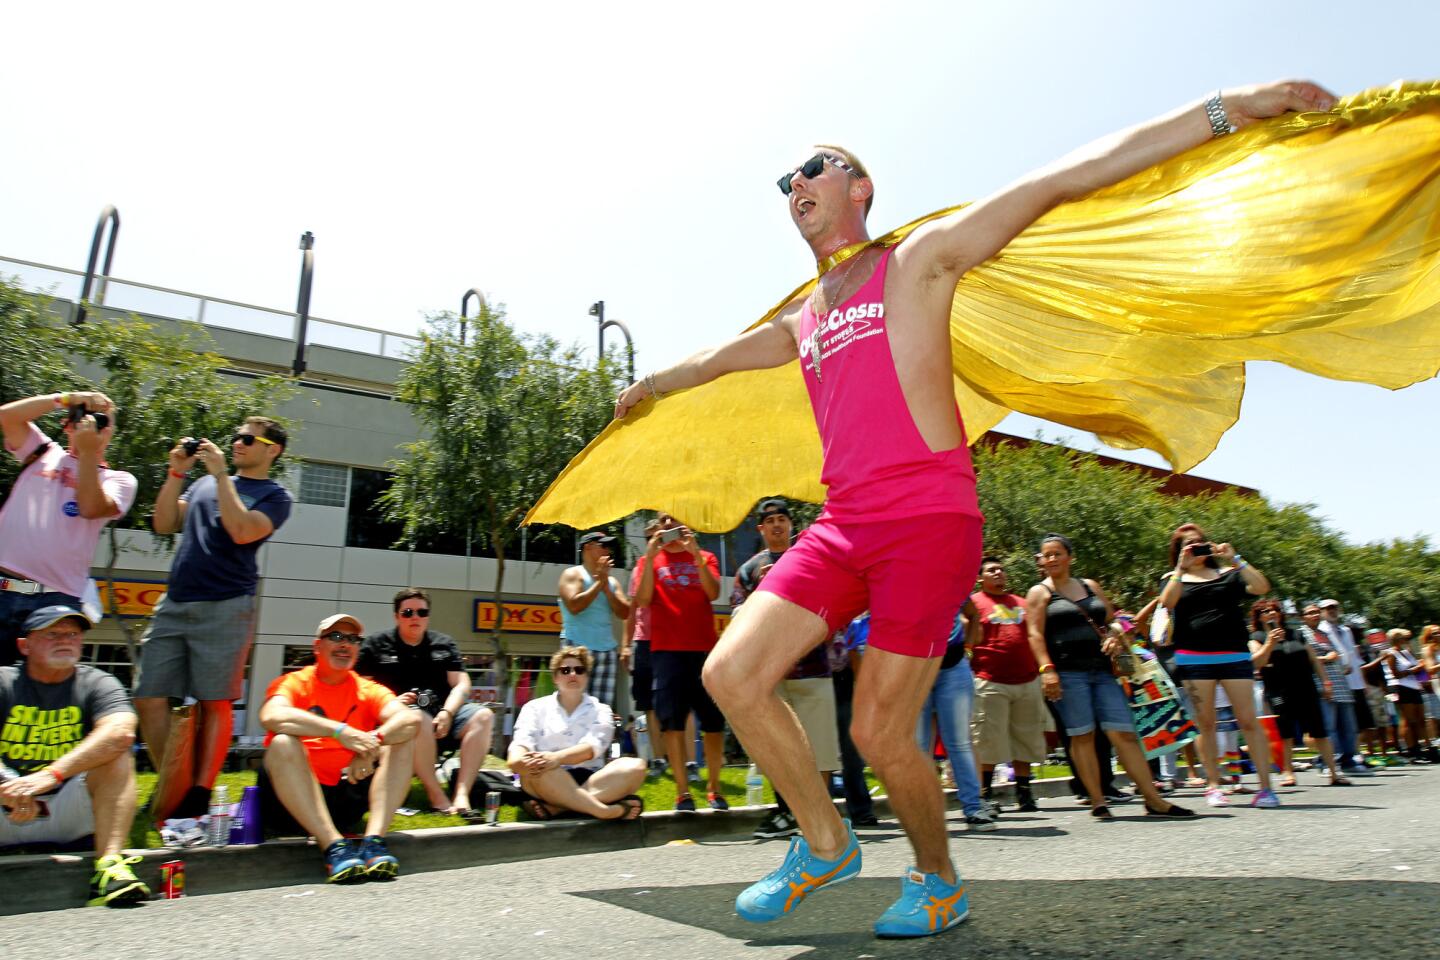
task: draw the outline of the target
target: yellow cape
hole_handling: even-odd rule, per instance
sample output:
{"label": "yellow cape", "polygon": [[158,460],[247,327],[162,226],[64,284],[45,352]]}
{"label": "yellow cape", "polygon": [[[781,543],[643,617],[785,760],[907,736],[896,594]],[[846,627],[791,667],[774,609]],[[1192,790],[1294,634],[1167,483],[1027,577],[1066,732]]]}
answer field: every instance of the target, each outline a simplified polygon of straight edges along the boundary
{"label": "yellow cape", "polygon": [[[1400,388],[1437,374],[1440,357],[1440,83],[1402,83],[1345,98],[1329,113],[1289,114],[1220,138],[1108,188],[1052,210],[957,285],[950,317],[956,394],[970,438],[977,438],[1012,410],[1091,432],[1113,447],[1153,449],[1183,472],[1206,457],[1239,415],[1246,360],[1271,360],[1326,377]],[[524,521],[589,527],[645,508],[665,510],[700,531],[732,530],[762,495],[821,501],[819,440],[797,361],[781,368],[740,373],[639,406],[623,421],[613,422],[569,464]],[[954,212],[955,206],[906,225],[876,242],[896,244],[922,222]],[[757,325],[813,286],[812,278],[781,300]]]}

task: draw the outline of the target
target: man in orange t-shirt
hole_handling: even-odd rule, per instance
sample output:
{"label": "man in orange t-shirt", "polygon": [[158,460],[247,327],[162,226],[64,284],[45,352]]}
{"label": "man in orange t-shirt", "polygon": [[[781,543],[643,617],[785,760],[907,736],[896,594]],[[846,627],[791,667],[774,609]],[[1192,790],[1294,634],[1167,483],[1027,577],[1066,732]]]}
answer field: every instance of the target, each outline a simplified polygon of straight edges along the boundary
{"label": "man in orange t-shirt", "polygon": [[[395,812],[408,792],[419,716],[387,688],[354,673],[364,629],[359,620],[346,614],[336,614],[320,622],[314,644],[315,664],[281,676],[271,683],[259,719],[267,731],[264,766],[260,779],[262,820],[270,831],[291,823],[315,838],[324,851],[328,883],[394,879],[399,863],[389,852],[383,838]],[[368,810],[363,840],[347,840],[335,824],[355,830]]]}

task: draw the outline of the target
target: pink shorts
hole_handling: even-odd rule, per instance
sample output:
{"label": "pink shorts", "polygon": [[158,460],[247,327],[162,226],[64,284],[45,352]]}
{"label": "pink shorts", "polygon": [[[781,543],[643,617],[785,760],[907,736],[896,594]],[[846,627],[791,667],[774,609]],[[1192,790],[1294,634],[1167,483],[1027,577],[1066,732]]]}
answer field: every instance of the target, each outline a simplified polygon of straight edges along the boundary
{"label": "pink shorts", "polygon": [[867,609],[872,613],[868,646],[907,656],[929,658],[943,655],[956,615],[974,587],[982,551],[982,517],[946,513],[867,523],[838,522],[822,516],[782,555],[757,588],[812,611],[826,621],[833,634]]}

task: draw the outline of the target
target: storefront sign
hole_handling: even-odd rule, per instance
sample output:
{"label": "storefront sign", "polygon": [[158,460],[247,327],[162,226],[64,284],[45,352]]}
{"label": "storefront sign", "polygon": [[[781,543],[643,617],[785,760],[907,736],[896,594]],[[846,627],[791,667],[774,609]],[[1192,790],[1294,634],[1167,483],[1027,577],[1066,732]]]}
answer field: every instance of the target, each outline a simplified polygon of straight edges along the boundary
{"label": "storefront sign", "polygon": [[[502,627],[502,632],[550,634],[558,635],[563,627],[559,603],[541,603],[515,602],[503,605],[505,612]],[[477,632],[488,632],[494,628],[495,618],[495,603],[476,599],[474,603],[473,629]],[[723,632],[732,617],[729,613],[715,613],[714,618],[717,635]]]}
{"label": "storefront sign", "polygon": [[[167,587],[165,581],[146,581],[122,580],[113,583],[114,609],[120,617],[133,618],[152,617],[158,600],[166,593]],[[111,582],[106,580],[97,580],[96,584],[100,594],[105,615],[112,615]]]}

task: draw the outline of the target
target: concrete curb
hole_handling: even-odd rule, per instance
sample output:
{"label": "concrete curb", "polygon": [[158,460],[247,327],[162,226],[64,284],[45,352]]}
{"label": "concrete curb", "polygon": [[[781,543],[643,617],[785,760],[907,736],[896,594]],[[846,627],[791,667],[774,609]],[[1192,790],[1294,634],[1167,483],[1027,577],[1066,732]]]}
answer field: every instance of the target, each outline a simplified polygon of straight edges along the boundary
{"label": "concrete curb", "polygon": [[[735,807],[726,814],[708,810],[693,813],[649,812],[633,821],[617,823],[581,819],[393,831],[386,839],[407,874],[663,845],[678,840],[745,839],[773,807]],[[133,850],[126,853],[142,858],[135,871],[158,895],[161,863],[179,858],[186,864],[186,895],[195,896],[322,882],[324,869],[314,842],[296,839],[268,841],[262,845],[207,848]],[[83,907],[92,867],[91,856],[57,855],[0,856],[0,888],[12,893],[0,901],[0,916]],[[1069,796],[1068,777],[1035,782],[1035,795],[1044,798]],[[887,797],[875,797],[876,814],[891,816]],[[1010,799],[1011,787],[996,788],[1001,799]],[[947,793],[947,804],[954,810],[953,795]]]}

